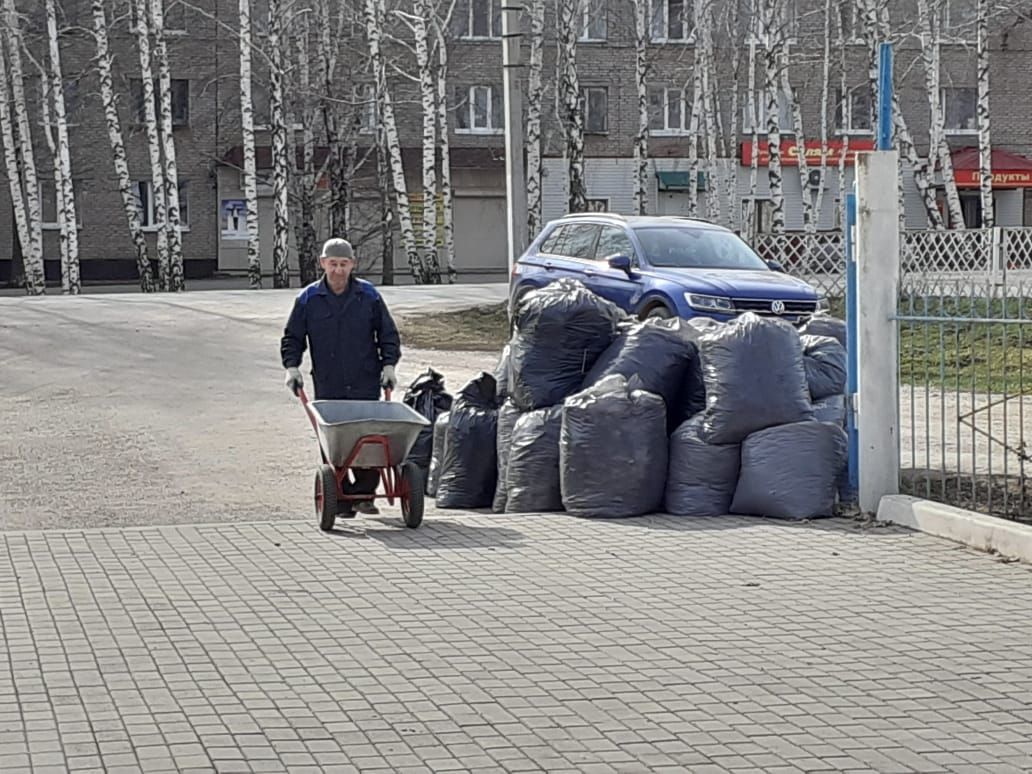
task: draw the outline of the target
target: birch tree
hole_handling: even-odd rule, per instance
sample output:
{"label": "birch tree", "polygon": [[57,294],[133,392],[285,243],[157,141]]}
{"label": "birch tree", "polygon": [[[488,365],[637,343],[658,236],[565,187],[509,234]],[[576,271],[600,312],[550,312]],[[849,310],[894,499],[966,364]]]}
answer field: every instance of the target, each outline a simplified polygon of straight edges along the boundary
{"label": "birch tree", "polygon": [[301,285],[306,286],[318,279],[319,269],[316,255],[317,249],[317,238],[314,227],[316,178],[314,157],[315,147],[314,127],[316,116],[311,90],[311,72],[309,62],[309,45],[310,27],[308,14],[299,14],[299,32],[297,36],[299,93],[297,101],[300,107],[302,130],[302,171],[296,187],[297,191],[296,198],[299,203],[299,216],[295,220],[295,237],[297,245]]}
{"label": "birch tree", "polygon": [[940,97],[941,45],[941,31],[940,8],[932,9],[928,0],[917,0],[919,33],[930,117],[929,132],[929,158],[937,158],[943,179],[945,196],[951,223],[957,228],[964,228],[963,214],[956,184],[951,152],[945,137],[942,105]]}
{"label": "birch tree", "polygon": [[[530,0],[529,13],[529,36],[526,134],[525,135],[528,223],[528,236],[530,240],[535,239],[542,227],[542,121],[544,90],[543,67],[545,14],[545,0]],[[648,0],[636,0],[639,4]]]}
{"label": "birch tree", "polygon": [[[21,54],[23,44],[19,17],[13,0],[4,0],[4,12],[3,37],[9,63],[10,94],[0,95],[4,104],[0,111],[4,126],[5,148],[11,148],[11,161],[7,165],[25,263],[27,291],[32,294],[45,294],[41,199],[24,87],[24,75]],[[3,62],[3,91],[7,93],[8,85],[7,62]],[[13,120],[8,106],[14,110]]]}
{"label": "birch tree", "polygon": [[428,27],[435,13],[433,0],[415,0],[415,12],[410,25],[414,34],[416,59],[422,112],[422,181],[423,193],[422,226],[423,260],[433,277],[440,278],[439,265],[436,249],[437,233],[437,189],[436,168],[438,112],[436,107],[437,91],[430,55],[430,44]]}
{"label": "birch tree", "polygon": [[153,221],[149,224],[156,227],[156,246],[158,269],[158,282],[160,290],[169,291],[171,270],[168,234],[166,226],[166,201],[161,142],[155,105],[154,78],[151,57],[147,0],[132,0],[131,13],[133,30],[135,34],[140,66],[142,110],[151,169],[151,189]]}
{"label": "birch tree", "polygon": [[768,177],[772,207],[772,229],[775,234],[783,233],[785,228],[785,216],[781,157],[780,116],[780,91],[779,68],[781,64],[780,26],[777,22],[778,18],[779,4],[778,0],[764,0],[762,19],[764,48],[765,78],[765,92],[767,112]]}
{"label": "birch tree", "polygon": [[251,289],[260,289],[262,285],[256,158],[254,119],[252,49],[252,37],[251,0],[239,0],[239,29],[238,34],[240,54],[239,58],[240,74],[239,85],[243,162],[242,177],[246,214],[248,282]]}
{"label": "birch tree", "polygon": [[377,104],[380,108],[396,201],[402,241],[413,279],[417,284],[425,284],[434,281],[429,270],[420,257],[414,232],[401,152],[401,147],[382,48],[382,33],[385,13],[383,0],[364,0],[365,26],[371,64],[375,77],[375,91]]}
{"label": "birch tree", "polygon": [[112,71],[112,59],[109,48],[108,29],[104,0],[91,0],[91,5],[101,101],[104,112],[109,143],[111,147],[113,164],[131,241],[134,247],[141,291],[147,293],[156,290],[145,237],[133,188],[113,84]]}
{"label": "birch tree", "polygon": [[[714,99],[715,76],[713,32],[713,20],[714,10],[710,0],[698,0],[697,5],[703,5],[701,24],[696,30],[697,36],[701,38],[702,68],[701,86],[702,90],[697,108],[702,110],[705,122],[707,175],[709,182],[707,189],[707,218],[712,222],[720,222],[720,204],[714,183],[717,157],[717,118],[720,112]],[[692,184],[689,188],[697,190],[697,185]],[[697,179],[697,175],[692,177],[693,182]]]}
{"label": "birch tree", "polygon": [[383,122],[378,122],[376,133],[377,152],[376,157],[377,186],[380,194],[380,209],[381,213],[380,228],[382,264],[382,284],[386,286],[394,285],[394,216],[392,198],[392,164]]}
{"label": "birch tree", "polygon": [[283,51],[284,42],[281,38],[282,10],[279,0],[268,0],[268,38],[270,62],[270,114],[272,139],[274,228],[272,258],[273,266],[273,284],[275,288],[289,288],[288,248],[289,226],[289,210],[288,189],[290,162],[290,150],[287,142],[288,120],[286,115],[283,85],[285,69]]}
{"label": "birch tree", "polygon": [[648,62],[649,18],[650,0],[634,0],[633,7],[635,18],[635,81],[637,105],[637,128],[634,138],[633,147],[634,159],[633,206],[635,214],[643,215],[647,213],[649,200],[648,191],[648,145],[649,131]]}
{"label": "birch tree", "polygon": [[758,113],[759,95],[756,82],[757,56],[755,37],[751,35],[748,47],[748,68],[747,85],[751,132],[750,141],[752,151],[750,157],[749,186],[749,192],[743,217],[746,222],[746,232],[751,238],[756,236],[756,198],[758,194],[759,124],[760,118]]}
{"label": "birch tree", "polygon": [[444,252],[449,284],[456,280],[453,198],[453,188],[451,179],[449,125],[447,102],[449,57],[446,37],[444,33],[454,9],[454,1],[444,20],[437,16],[435,22],[438,51],[437,84],[437,104],[438,134],[441,158],[441,188]]}
{"label": "birch tree", "polygon": [[991,152],[990,115],[990,85],[988,23],[988,0],[977,0],[976,35],[977,65],[977,114],[979,145],[980,190],[983,228],[991,228],[995,226],[994,206],[992,188],[993,178]]}
{"label": "birch tree", "polygon": [[693,16],[691,20],[696,32],[696,44],[693,50],[693,63],[691,81],[690,115],[688,121],[687,153],[689,182],[687,191],[688,199],[688,216],[698,217],[698,180],[699,158],[698,145],[701,123],[701,108],[703,93],[703,74],[705,67],[703,46],[699,46],[701,29],[704,24],[703,18],[706,0],[699,0],[693,3]]}
{"label": "birch tree", "polygon": [[[839,114],[842,118],[843,125],[849,113],[849,103],[848,76],[846,34],[840,13],[836,15],[837,40],[839,44]],[[847,191],[847,172],[846,162],[850,149],[849,144],[850,136],[847,131],[842,137],[842,147],[838,161],[839,220],[843,228],[847,221],[846,195]]]}
{"label": "birch tree", "polygon": [[580,0],[557,0],[557,42],[559,47],[560,77],[559,90],[562,96],[564,119],[563,123],[568,174],[569,212],[584,212],[587,208],[587,197],[585,177],[584,146],[584,108],[580,90],[577,66],[577,40],[581,19]]}
{"label": "birch tree", "polygon": [[339,2],[336,15],[331,14],[327,0],[316,0],[315,8],[318,28],[317,43],[320,85],[319,102],[328,153],[327,166],[330,195],[329,215],[330,229],[337,236],[349,239],[351,230],[350,217],[351,190],[350,169],[354,163],[355,155],[352,151],[352,142],[347,141],[345,128],[355,124],[342,115],[342,100],[338,99],[336,80],[339,41],[345,38],[344,29],[348,17],[349,3]]}
{"label": "birch tree", "polygon": [[[61,61],[56,9],[54,0],[45,0],[49,61],[49,89],[44,89],[43,104],[46,111],[50,100],[53,104],[54,132],[51,136],[49,116],[45,119],[47,139],[52,143],[51,152],[55,167],[55,206],[60,230],[62,269],[62,289],[64,293],[77,294],[81,291],[79,264],[78,233],[78,221],[76,212],[67,120],[64,96],[64,81]],[[47,76],[42,74],[42,82],[47,85]]]}
{"label": "birch tree", "polygon": [[158,68],[158,89],[165,193],[166,213],[165,221],[168,233],[169,259],[169,290],[176,292],[185,290],[177,161],[173,127],[171,76],[164,30],[164,0],[151,0],[151,23],[154,40],[154,53]]}

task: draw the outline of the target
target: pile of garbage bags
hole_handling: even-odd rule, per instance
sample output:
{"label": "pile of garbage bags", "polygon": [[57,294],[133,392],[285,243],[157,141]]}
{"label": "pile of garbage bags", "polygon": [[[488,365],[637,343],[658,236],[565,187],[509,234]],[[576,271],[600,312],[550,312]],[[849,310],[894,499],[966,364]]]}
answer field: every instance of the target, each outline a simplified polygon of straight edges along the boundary
{"label": "pile of garbage bags", "polygon": [[814,318],[800,331],[783,320],[746,313],[725,323],[706,318],[637,321],[575,280],[563,279],[525,295],[514,311],[514,333],[495,370],[475,377],[434,420],[427,490],[441,508],[486,509],[509,513],[566,511],[577,516],[601,518],[637,516],[659,511],[686,516],[714,516],[730,513],[800,519],[831,515],[836,505],[841,475],[846,465],[846,354],[834,318]]}

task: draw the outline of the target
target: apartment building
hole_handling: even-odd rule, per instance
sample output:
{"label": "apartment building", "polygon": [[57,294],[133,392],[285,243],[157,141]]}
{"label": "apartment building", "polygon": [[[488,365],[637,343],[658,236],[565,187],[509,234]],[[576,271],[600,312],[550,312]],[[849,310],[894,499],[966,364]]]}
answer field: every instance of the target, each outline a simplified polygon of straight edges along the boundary
{"label": "apartment building", "polygon": [[[686,213],[690,184],[698,188],[700,214],[711,212],[711,196],[722,221],[759,232],[770,228],[764,105],[748,106],[748,40],[757,45],[757,86],[762,89],[762,41],[747,34],[735,41],[717,33],[713,89],[722,95],[717,158],[710,159],[700,142],[700,173],[693,182],[688,174],[692,75],[696,44],[689,0],[652,0],[649,47],[649,208],[653,213]],[[183,243],[187,279],[245,272],[246,258],[242,213],[237,0],[167,0],[166,24],[173,81],[172,97],[184,224]],[[506,267],[500,0],[457,0],[450,27],[449,100],[451,163],[455,200],[456,267],[461,282],[501,276]],[[137,270],[116,181],[96,79],[89,0],[64,0],[63,54],[80,230],[81,271],[84,282],[132,280]],[[638,126],[632,0],[585,0],[578,33],[577,68],[586,111],[586,179],[590,207],[627,212],[632,208],[633,142]],[[839,156],[844,145],[855,150],[872,147],[873,112],[867,59],[853,0],[836,2],[827,116],[828,171],[822,176],[812,169],[804,182],[792,165],[796,139],[788,100],[781,104],[787,229],[802,228],[803,190],[823,185],[820,229],[839,229]],[[998,12],[991,21],[991,107],[995,202],[997,225],[1032,225],[1032,137],[1028,117],[1032,102],[1026,74],[1032,71],[1032,38],[1018,13]],[[967,226],[979,226],[975,60],[972,17],[975,0],[944,0],[939,93]],[[805,153],[819,156],[825,34],[824,0],[785,0],[790,80],[801,106]],[[115,80],[131,169],[145,228],[154,220],[138,58],[124,14],[112,28]],[[920,155],[928,154],[929,96],[920,56],[914,0],[893,0],[891,11],[896,38],[896,85],[902,111]],[[555,6],[549,2],[546,20],[543,211],[546,220],[567,211],[567,187],[561,128],[555,107]],[[342,45],[337,90],[359,105],[359,150],[366,157],[378,115],[369,101],[361,20],[357,13],[333,32]],[[408,184],[419,207],[421,110],[417,84],[400,75],[392,80]],[[42,182],[47,277],[58,279],[59,263],[51,163],[41,125],[34,142]],[[369,157],[356,174],[352,218],[356,233],[373,234],[381,206]],[[8,279],[17,246],[8,185],[0,186],[0,207],[10,215],[0,219],[0,284]],[[259,185],[264,264],[271,273],[272,188]],[[910,173],[904,172],[907,226],[921,229],[927,221]],[[37,1],[18,0],[26,15],[29,49],[45,29]],[[363,242],[364,271],[379,273],[379,249],[374,235]],[[270,172],[269,138],[258,132],[259,176]],[[29,72],[29,107],[38,115],[40,86]],[[260,61],[256,69],[257,110],[261,123],[263,86]],[[396,275],[405,281],[405,259],[397,239]],[[401,70],[406,66],[401,45],[390,47]],[[852,185],[851,153],[846,154],[844,183]],[[750,19],[749,0],[742,0],[741,19]],[[740,100],[731,113],[736,73]],[[752,147],[753,122],[758,122],[759,145]],[[754,223],[742,223],[743,212],[753,213]],[[837,107],[845,85],[845,110]],[[253,16],[264,19],[260,1]],[[321,217],[316,229],[327,235]]]}

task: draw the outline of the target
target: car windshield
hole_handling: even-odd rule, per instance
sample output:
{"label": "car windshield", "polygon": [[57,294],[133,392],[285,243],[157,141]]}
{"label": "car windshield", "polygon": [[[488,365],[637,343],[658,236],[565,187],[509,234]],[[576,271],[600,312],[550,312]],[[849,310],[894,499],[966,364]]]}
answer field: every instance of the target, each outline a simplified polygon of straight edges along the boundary
{"label": "car windshield", "polygon": [[767,264],[752,251],[742,240],[732,233],[722,231],[678,226],[639,227],[635,232],[650,263],[656,267],[769,270]]}

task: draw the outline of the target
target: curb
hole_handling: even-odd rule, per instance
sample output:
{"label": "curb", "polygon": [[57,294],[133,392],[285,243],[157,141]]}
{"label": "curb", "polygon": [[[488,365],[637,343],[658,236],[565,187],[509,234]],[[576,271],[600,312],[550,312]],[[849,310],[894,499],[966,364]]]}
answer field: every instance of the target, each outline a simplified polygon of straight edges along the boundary
{"label": "curb", "polygon": [[877,520],[889,522],[931,535],[966,545],[975,549],[1032,564],[1032,527],[943,504],[905,495],[886,495],[880,501],[877,513]]}

